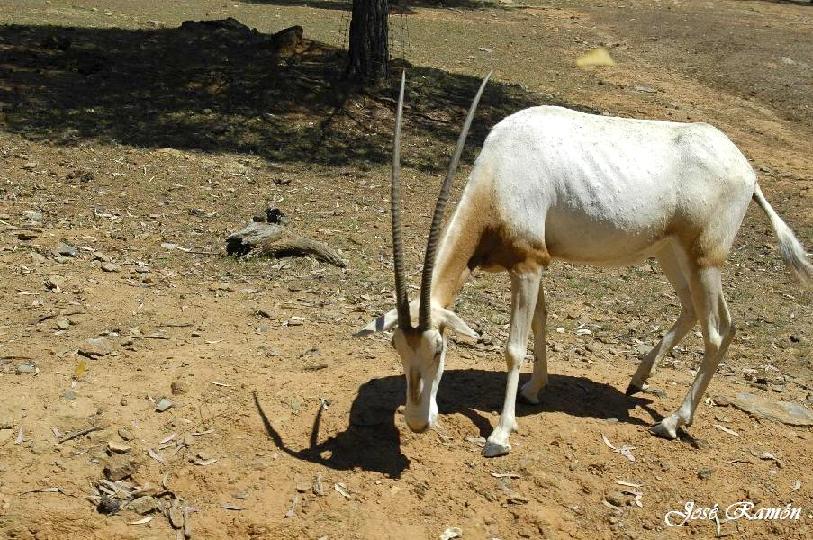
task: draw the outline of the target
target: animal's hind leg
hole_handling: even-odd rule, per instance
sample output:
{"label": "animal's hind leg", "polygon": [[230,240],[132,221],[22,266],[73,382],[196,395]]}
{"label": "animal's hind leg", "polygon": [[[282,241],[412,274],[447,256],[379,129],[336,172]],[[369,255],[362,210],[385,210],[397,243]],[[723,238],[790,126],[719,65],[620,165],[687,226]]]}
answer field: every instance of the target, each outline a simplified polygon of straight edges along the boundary
{"label": "animal's hind leg", "polygon": [[698,267],[694,265],[690,272],[690,285],[694,307],[699,318],[705,345],[705,351],[703,361],[690,389],[679,408],[672,414],[653,427],[652,431],[657,435],[670,438],[676,437],[678,428],[685,425],[691,425],[697,408],[719,363],[735,334],[735,329],[722,290],[719,267]]}
{"label": "animal's hind leg", "polygon": [[524,384],[520,391],[520,399],[528,403],[535,404],[539,403],[538,394],[547,383],[548,379],[546,355],[546,319],[547,315],[544,291],[543,285],[540,283],[532,326],[534,337],[534,354],[535,358],[533,372],[531,379]]}
{"label": "animal's hind leg", "polygon": [[659,361],[670,352],[672,348],[680,342],[697,321],[688,280],[680,259],[683,253],[676,251],[681,248],[669,244],[657,254],[657,258],[667,278],[672,285],[681,303],[681,312],[677,320],[659,342],[641,361],[626,390],[626,395],[630,396],[644,389],[647,381]]}

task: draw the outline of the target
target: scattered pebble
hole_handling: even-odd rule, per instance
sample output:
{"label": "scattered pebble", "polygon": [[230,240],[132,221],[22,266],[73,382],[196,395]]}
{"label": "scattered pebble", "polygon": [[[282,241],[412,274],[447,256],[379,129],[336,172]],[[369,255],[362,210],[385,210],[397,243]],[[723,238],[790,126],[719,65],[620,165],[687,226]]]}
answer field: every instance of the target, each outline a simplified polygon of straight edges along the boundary
{"label": "scattered pebble", "polygon": [[21,363],[16,366],[16,372],[18,375],[25,374],[32,374],[37,373],[37,366],[32,363]]}
{"label": "scattered pebble", "polygon": [[627,498],[624,494],[619,491],[609,491],[605,497],[605,500],[611,505],[615,507],[621,507],[626,506],[627,502]]}
{"label": "scattered pebble", "polygon": [[184,513],[180,508],[176,506],[172,506],[169,510],[168,515],[169,521],[173,528],[177,529],[181,529],[184,524]]}
{"label": "scattered pebble", "polygon": [[166,398],[162,398],[156,403],[155,410],[159,412],[163,412],[174,406],[174,403],[170,400]]}
{"label": "scattered pebble", "polygon": [[135,467],[132,461],[124,459],[112,459],[103,467],[103,473],[106,478],[111,481],[120,481],[129,478],[135,471]]}
{"label": "scattered pebble", "polygon": [[89,338],[79,347],[78,354],[91,358],[109,355],[113,350],[111,342],[106,337],[98,337],[96,338]]}
{"label": "scattered pebble", "polygon": [[159,501],[153,497],[149,496],[143,496],[130,501],[126,506],[127,508],[132,510],[141,515],[149,514],[150,513],[161,510],[161,505]]}
{"label": "scattered pebble", "polygon": [[59,255],[72,258],[78,256],[78,252],[77,248],[71,245],[64,242],[60,242],[56,247],[55,252]]}
{"label": "scattered pebble", "polygon": [[[28,210],[22,213],[24,219],[33,222],[39,222],[43,220],[43,215],[40,211]],[[37,164],[33,164],[34,168]],[[26,165],[31,165],[30,163]]]}
{"label": "scattered pebble", "polygon": [[171,382],[171,391],[173,395],[179,395],[186,394],[189,389],[189,385],[185,381],[178,380]]}
{"label": "scattered pebble", "polygon": [[634,87],[635,91],[643,93],[655,93],[658,91],[652,87],[648,85],[635,85]]}
{"label": "scattered pebble", "polygon": [[439,540],[451,540],[457,538],[463,537],[463,532],[461,528],[457,527],[448,527],[443,533],[439,535]]}
{"label": "scattered pebble", "polygon": [[114,441],[109,441],[107,445],[108,450],[112,453],[119,454],[125,454],[131,452],[131,446],[127,445],[128,444],[121,443]]}
{"label": "scattered pebble", "polygon": [[50,291],[59,292],[64,288],[66,283],[66,279],[62,276],[56,274],[52,274],[47,277],[44,282],[45,287]]}

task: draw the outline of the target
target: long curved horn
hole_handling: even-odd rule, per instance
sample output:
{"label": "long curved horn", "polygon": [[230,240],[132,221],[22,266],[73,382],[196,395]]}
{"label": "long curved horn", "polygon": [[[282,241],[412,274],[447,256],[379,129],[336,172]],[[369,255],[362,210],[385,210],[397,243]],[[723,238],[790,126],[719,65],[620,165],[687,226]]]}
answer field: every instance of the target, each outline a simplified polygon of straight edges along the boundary
{"label": "long curved horn", "polygon": [[406,329],[411,328],[411,320],[409,304],[403,265],[403,249],[401,233],[400,169],[400,139],[405,80],[405,69],[402,73],[396,119],[393,152],[391,195],[392,233],[393,260],[396,294],[396,303],[399,327]]}
{"label": "long curved horn", "polygon": [[445,179],[441,187],[430,228],[425,256],[421,284],[419,330],[425,330],[430,327],[431,319],[431,309],[430,302],[432,277],[435,261],[441,224],[448,199],[450,190],[458,164],[464,148],[466,139],[476,108],[483,93],[485,86],[493,72],[489,72],[485,77],[470,107],[461,132]]}

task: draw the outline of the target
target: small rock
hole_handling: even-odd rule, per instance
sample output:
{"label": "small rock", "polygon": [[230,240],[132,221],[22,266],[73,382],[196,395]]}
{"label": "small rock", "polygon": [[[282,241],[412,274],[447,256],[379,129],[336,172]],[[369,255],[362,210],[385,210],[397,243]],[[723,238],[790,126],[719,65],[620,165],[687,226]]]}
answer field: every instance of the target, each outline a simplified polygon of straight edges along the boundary
{"label": "small rock", "polygon": [[134,439],[133,435],[130,431],[123,427],[119,428],[117,432],[120,437],[125,441],[130,441]]}
{"label": "small rock", "polygon": [[78,354],[92,358],[103,356],[110,354],[113,350],[112,345],[108,339],[104,337],[99,337],[95,338],[89,338],[82,344],[78,350]]}
{"label": "small rock", "polygon": [[[797,403],[784,401],[776,401],[745,392],[740,392],[733,398],[729,399],[730,404],[758,418],[765,418],[794,426],[813,426],[813,412],[802,405]],[[720,400],[715,397],[715,403],[721,404]]]}
{"label": "small rock", "polygon": [[178,380],[171,382],[171,391],[173,395],[179,395],[186,394],[189,390],[189,385],[185,381]]}
{"label": "small rock", "polygon": [[27,210],[22,213],[23,217],[28,220],[32,222],[39,222],[43,220],[43,215],[40,211]]}
{"label": "small rock", "polygon": [[103,495],[97,507],[97,511],[102,514],[108,515],[113,514],[119,511],[121,507],[120,501],[112,498],[106,495]]}
{"label": "small rock", "polygon": [[711,477],[713,473],[713,469],[709,468],[703,468],[699,470],[698,471],[697,475],[699,479],[703,480],[707,480]]}
{"label": "small rock", "polygon": [[262,323],[256,327],[254,332],[258,335],[267,334],[270,330],[271,332],[271,326],[267,323]]}
{"label": "small rock", "polygon": [[298,482],[296,486],[296,491],[300,493],[304,493],[309,491],[311,490],[311,486],[309,483],[305,482]]}
{"label": "small rock", "polygon": [[77,248],[71,245],[64,242],[60,242],[57,247],[55,251],[58,255],[69,257],[78,257],[78,252]]}
{"label": "small rock", "polygon": [[100,251],[94,251],[92,255],[93,259],[93,260],[97,260],[101,262],[110,262],[111,258],[102,252]]}
{"label": "small rock", "polygon": [[621,507],[626,506],[627,502],[627,498],[624,494],[619,491],[611,491],[605,496],[605,500],[611,505],[617,507]]}
{"label": "small rock", "polygon": [[118,272],[120,271],[120,267],[118,265],[111,262],[103,262],[100,267],[104,272],[113,273]]}
{"label": "small rock", "polygon": [[122,397],[120,401],[120,405],[123,406],[127,406],[129,402],[128,401],[126,397]]}
{"label": "small rock", "polygon": [[131,452],[131,446],[127,445],[128,444],[121,443],[114,441],[109,441],[107,447],[109,452],[116,454],[125,454]]}
{"label": "small rock", "polygon": [[170,400],[166,398],[162,398],[156,403],[155,410],[159,412],[163,412],[174,406],[174,403]]}
{"label": "small rock", "polygon": [[111,481],[116,481],[125,480],[135,473],[136,468],[133,462],[125,459],[112,459],[103,467],[103,473],[106,478]]}
{"label": "small rock", "polygon": [[650,352],[652,348],[650,345],[646,344],[639,344],[635,346],[635,350],[636,354],[640,357],[644,356]]}
{"label": "small rock", "polygon": [[463,532],[461,528],[457,527],[448,527],[439,537],[440,540],[451,540],[457,538],[463,537]]}
{"label": "small rock", "polygon": [[184,515],[182,509],[176,506],[172,506],[169,510],[168,514],[169,520],[172,526],[177,529],[181,529],[184,524]]}
{"label": "small rock", "polygon": [[634,88],[637,92],[646,93],[655,93],[658,91],[652,87],[648,85],[635,85]]}
{"label": "small rock", "polygon": [[71,401],[76,400],[77,395],[76,392],[72,389],[68,389],[62,394],[62,398],[66,400]]}
{"label": "small rock", "polygon": [[56,320],[56,325],[59,330],[65,330],[69,329],[70,325],[70,321],[66,318],[60,318]]}
{"label": "small rock", "polygon": [[159,501],[153,497],[149,496],[143,496],[131,501],[127,504],[127,508],[132,510],[141,515],[145,515],[157,511],[161,510],[161,505]]}
{"label": "small rock", "polygon": [[16,372],[18,375],[27,374],[31,374],[36,373],[37,369],[33,363],[21,363],[16,366]]}
{"label": "small rock", "polygon": [[57,292],[61,291],[65,287],[66,279],[62,276],[55,274],[53,274],[48,276],[44,282],[47,289]]}

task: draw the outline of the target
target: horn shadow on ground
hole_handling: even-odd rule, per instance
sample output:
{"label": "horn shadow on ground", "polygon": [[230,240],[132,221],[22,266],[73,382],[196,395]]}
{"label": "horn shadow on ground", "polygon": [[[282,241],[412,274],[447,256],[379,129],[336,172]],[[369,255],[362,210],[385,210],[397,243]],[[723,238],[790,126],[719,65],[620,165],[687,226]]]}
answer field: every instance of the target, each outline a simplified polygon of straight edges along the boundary
{"label": "horn shadow on ground", "polygon": [[[319,443],[322,408],[318,410],[312,428],[308,446],[299,450],[292,449],[300,444],[285,441],[282,434],[274,427],[266,415],[258,396],[254,394],[255,405],[269,437],[279,449],[298,459],[323,465],[334,470],[349,470],[357,467],[367,471],[380,472],[397,479],[409,465],[409,459],[401,452],[399,431],[395,424],[396,409],[404,402],[405,385],[403,376],[388,376],[371,380],[361,385],[351,406],[347,429]],[[660,416],[649,407],[651,400],[627,396],[612,386],[580,377],[552,374],[538,406],[517,404],[517,417],[553,412],[561,412],[572,416],[598,419],[617,418],[620,422],[643,426],[648,425],[641,420],[629,416],[629,410],[639,405],[651,414],[654,420],[660,420]],[[501,409],[506,375],[502,372],[469,369],[465,370],[449,370],[444,373],[438,394],[439,411],[441,415],[459,413],[469,418],[484,438],[490,434],[492,426],[485,414]]]}

